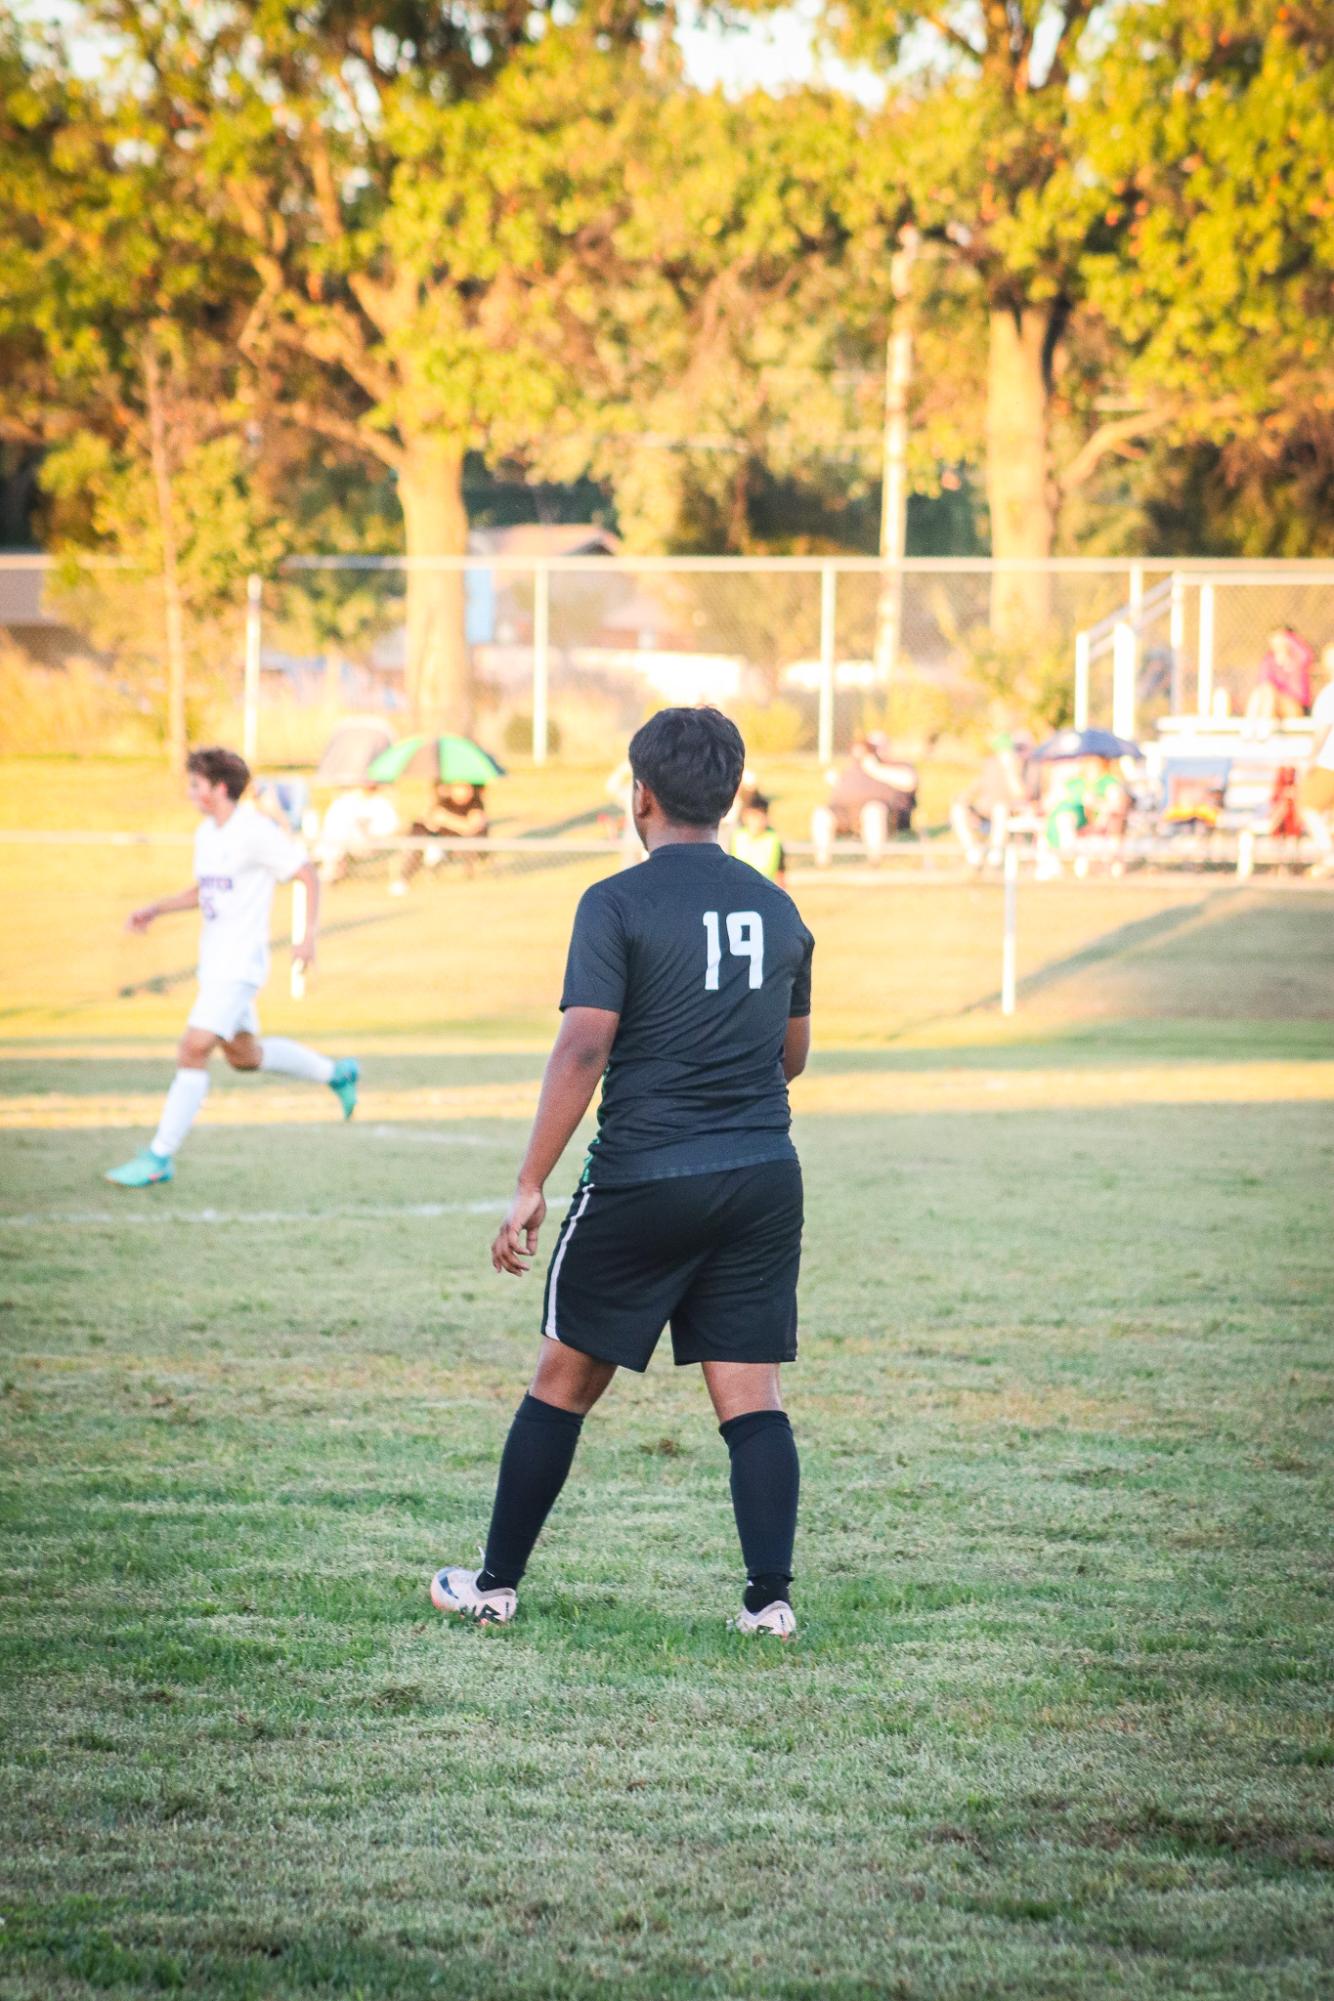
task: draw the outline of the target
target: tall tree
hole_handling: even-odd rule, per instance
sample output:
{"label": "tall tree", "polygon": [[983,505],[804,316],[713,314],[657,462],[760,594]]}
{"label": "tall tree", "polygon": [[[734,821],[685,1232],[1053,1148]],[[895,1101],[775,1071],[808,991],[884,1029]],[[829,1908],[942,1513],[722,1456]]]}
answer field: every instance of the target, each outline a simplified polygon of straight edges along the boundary
{"label": "tall tree", "polygon": [[[845,50],[885,68],[891,91],[875,130],[897,163],[898,222],[911,221],[970,278],[975,310],[985,325],[984,433],[987,494],[993,555],[1042,561],[1056,550],[1061,471],[1053,462],[1053,409],[1060,352],[1080,295],[1080,261],[1089,249],[1107,241],[1110,228],[1074,169],[1071,83],[1094,0],[944,0],[938,5],[882,5],[879,0],[828,0],[829,29]],[[997,577],[992,622],[1002,640],[1016,639],[1047,623],[1051,608],[1049,579],[1039,571]]]}
{"label": "tall tree", "polygon": [[622,532],[632,549],[753,550],[752,504],[762,479],[826,473],[829,455],[861,447],[859,395],[869,354],[864,328],[873,316],[877,275],[885,247],[878,190],[864,174],[862,120],[848,99],[812,88],[776,98],[759,92],[737,100],[680,90],[664,98],[641,138],[633,196],[623,240],[633,250],[635,286],[625,299],[627,373],[620,387],[621,411],[595,463],[615,489]]}
{"label": "tall tree", "polygon": [[59,123],[57,102],[13,21],[0,21],[0,444],[11,469],[39,449],[43,441],[42,414],[48,403],[51,380],[44,344],[31,310],[41,252],[39,219],[47,198],[50,180],[49,150]]}
{"label": "tall tree", "polygon": [[[890,93],[876,126],[897,164],[898,220],[913,219],[954,265],[960,285],[940,266],[926,268],[925,342],[937,381],[958,377],[965,407],[975,372],[983,388],[982,431],[993,554],[1040,560],[1059,546],[1064,518],[1088,517],[1086,490],[1119,459],[1144,454],[1150,441],[1204,440],[1250,463],[1265,427],[1308,432],[1311,412],[1329,408],[1331,225],[1329,106],[1334,97],[1329,10],[1291,0],[953,0],[887,7],[874,0],[827,0],[826,23],[844,48],[884,66]],[[1026,640],[1050,615],[1049,582],[1039,574],[997,580],[992,623],[1001,640]],[[985,330],[985,357],[967,367],[973,329]]]}
{"label": "tall tree", "polygon": [[1131,448],[1151,435],[1224,454],[1238,491],[1267,467],[1305,485],[1307,550],[1317,552],[1331,525],[1320,482],[1328,479],[1330,419],[1334,416],[1334,162],[1330,146],[1334,100],[1334,20],[1328,9],[1272,0],[1190,0],[1190,4],[1134,4],[1124,10],[1074,115],[1084,174],[1100,201],[1126,230],[1115,252],[1089,250],[1081,273],[1089,303],[1121,343],[1124,406],[1110,425],[1111,442]]}
{"label": "tall tree", "polygon": [[553,28],[538,9],[501,6],[463,14],[426,0],[329,0],[298,10],[267,0],[225,0],[204,11],[183,0],[97,0],[99,25],[138,59],[138,84],[192,160],[202,187],[226,198],[255,281],[241,342],[284,416],[391,469],[402,508],[408,559],[409,684],[418,721],[468,726],[473,702],[463,632],[461,575],[435,564],[467,547],[461,471],[469,450],[497,460],[578,432],[601,384],[601,329],[626,185],[625,153],[644,107],[633,10],[603,12],[592,31]]}
{"label": "tall tree", "polygon": [[[5,174],[0,342],[19,347],[22,361],[8,406],[45,446],[44,482],[54,499],[56,540],[114,553],[123,567],[82,593],[93,639],[142,658],[146,675],[166,664],[165,735],[172,762],[183,764],[192,641],[199,665],[205,626],[220,602],[234,602],[235,579],[258,527],[246,500],[247,466],[235,391],[234,341],[247,268],[228,253],[231,234],[218,209],[199,203],[182,155],[133,78],[97,88],[72,71],[53,35],[7,42],[10,81],[0,144],[23,171]],[[144,590],[160,594],[160,616],[144,619]]]}

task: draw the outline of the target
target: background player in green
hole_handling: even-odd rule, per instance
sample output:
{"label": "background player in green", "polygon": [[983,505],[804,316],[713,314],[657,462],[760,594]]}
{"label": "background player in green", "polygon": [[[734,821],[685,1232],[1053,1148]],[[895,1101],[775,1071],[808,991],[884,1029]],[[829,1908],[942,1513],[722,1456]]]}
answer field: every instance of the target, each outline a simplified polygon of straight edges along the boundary
{"label": "background player in green", "polygon": [[717,830],[741,779],[745,750],[737,728],[716,709],[661,710],[632,739],[633,817],[649,859],[588,889],[576,914],[561,1002],[563,1015],[513,1202],[491,1249],[495,1270],[523,1276],[547,1211],[543,1189],[603,1078],[597,1134],[550,1260],[543,1305],[541,1357],[505,1445],[482,1570],[441,1569],[431,1588],[438,1609],[501,1623],[513,1617],[526,1561],[572,1464],[582,1421],[621,1366],[643,1372],[668,1322],[676,1363],[700,1363],[730,1456],[732,1498],[748,1577],[737,1629],[789,1638],[795,1630],[790,1591],[799,1479],[796,1448],[779,1392],[779,1365],[796,1357],[796,1296],[802,1221],[801,1173],[790,1135],[787,1082],[804,1068],[809,1046],[811,936],[788,895],[720,847]]}
{"label": "background player in green", "polygon": [[786,888],[786,859],[781,840],[769,823],[770,801],[757,791],[745,803],[741,811],[740,824],[732,837],[731,853],[782,888]]}

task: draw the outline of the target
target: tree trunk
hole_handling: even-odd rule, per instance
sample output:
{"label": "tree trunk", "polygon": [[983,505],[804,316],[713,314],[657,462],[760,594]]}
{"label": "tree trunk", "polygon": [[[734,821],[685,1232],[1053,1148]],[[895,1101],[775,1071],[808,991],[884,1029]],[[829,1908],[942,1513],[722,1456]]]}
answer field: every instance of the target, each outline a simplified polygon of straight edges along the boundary
{"label": "tree trunk", "polygon": [[[987,484],[993,557],[1047,560],[1051,556],[1055,532],[1055,497],[1049,470],[1049,414],[1052,308],[994,309],[990,316],[987,410]],[[1051,574],[1042,570],[995,572],[992,587],[991,623],[995,639],[1010,645],[1039,637],[1052,619]]]}
{"label": "tree trunk", "polygon": [[145,349],[143,367],[150,436],[150,453],[161,542],[167,664],[167,750],[171,770],[183,774],[187,755],[186,704],[186,671],[184,621],[178,570],[178,550],[161,378],[157,353],[151,339]]}
{"label": "tree trunk", "polygon": [[[414,728],[430,732],[470,733],[475,723],[471,665],[465,634],[465,580],[462,570],[425,567],[410,567],[407,579],[407,694]],[[463,452],[447,441],[429,438],[409,442],[399,475],[398,488],[404,519],[407,556],[417,560],[465,554],[467,542],[467,520],[462,493]]]}

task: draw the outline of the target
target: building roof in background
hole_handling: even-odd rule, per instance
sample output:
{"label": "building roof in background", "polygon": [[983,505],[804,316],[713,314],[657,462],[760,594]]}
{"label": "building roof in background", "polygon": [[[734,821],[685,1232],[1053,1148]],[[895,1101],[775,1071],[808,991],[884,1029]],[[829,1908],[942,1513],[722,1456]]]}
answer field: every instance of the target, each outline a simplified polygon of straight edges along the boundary
{"label": "building roof in background", "polygon": [[468,537],[469,553],[523,557],[561,557],[591,555],[616,555],[622,546],[618,537],[598,524],[557,524],[529,523],[505,527],[472,529]]}
{"label": "building roof in background", "polygon": [[47,572],[41,567],[28,562],[12,567],[0,561],[0,627],[50,626],[59,623],[43,608],[42,601]]}

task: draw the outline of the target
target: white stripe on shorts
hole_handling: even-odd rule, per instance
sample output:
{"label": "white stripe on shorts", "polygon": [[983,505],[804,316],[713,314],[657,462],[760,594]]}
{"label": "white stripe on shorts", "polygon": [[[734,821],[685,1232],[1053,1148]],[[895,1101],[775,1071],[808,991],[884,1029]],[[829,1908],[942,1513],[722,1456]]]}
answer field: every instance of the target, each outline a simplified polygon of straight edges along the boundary
{"label": "white stripe on shorts", "polygon": [[556,1301],[557,1283],[564,1258],[578,1222],[584,1213],[593,1189],[593,1184],[589,1183],[585,1188],[582,1200],[571,1216],[564,1236],[557,1250],[551,1271],[548,1293],[548,1306],[546,1323],[543,1331],[545,1336],[559,1342],[560,1338],[556,1330]]}

